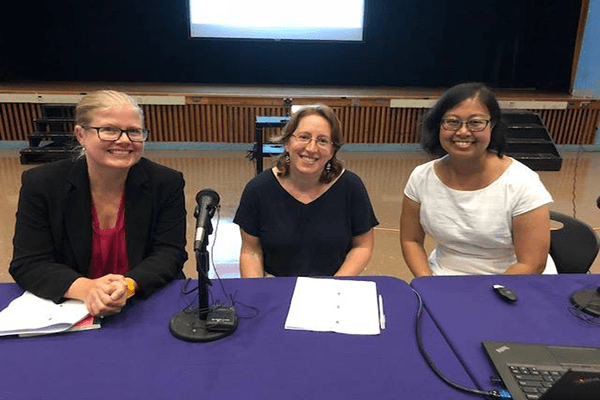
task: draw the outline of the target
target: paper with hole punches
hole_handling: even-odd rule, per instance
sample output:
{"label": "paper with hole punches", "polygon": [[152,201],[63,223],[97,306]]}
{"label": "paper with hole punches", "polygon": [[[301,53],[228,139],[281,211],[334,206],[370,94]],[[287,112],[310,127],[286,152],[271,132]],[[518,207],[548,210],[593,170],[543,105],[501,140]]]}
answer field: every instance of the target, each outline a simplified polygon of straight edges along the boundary
{"label": "paper with hole punches", "polygon": [[362,335],[380,335],[380,324],[376,283],[371,281],[360,281],[299,277],[297,279],[288,314],[285,323],[285,329],[292,330],[303,330]]}
{"label": "paper with hole punches", "polygon": [[0,312],[0,336],[13,335],[35,335],[61,332],[69,330],[76,323],[88,316],[88,311],[84,302],[77,300],[67,300],[59,304],[54,303],[50,300],[40,298],[31,293],[26,291],[23,295],[13,300],[5,309]]}

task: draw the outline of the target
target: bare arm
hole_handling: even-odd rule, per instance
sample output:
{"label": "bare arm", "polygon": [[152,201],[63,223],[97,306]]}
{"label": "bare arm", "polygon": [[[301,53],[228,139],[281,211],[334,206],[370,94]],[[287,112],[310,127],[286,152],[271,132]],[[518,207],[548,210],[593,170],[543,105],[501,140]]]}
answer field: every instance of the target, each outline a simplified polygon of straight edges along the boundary
{"label": "bare arm", "polygon": [[550,223],[548,206],[544,205],[536,209],[513,218],[512,236],[517,259],[517,263],[511,266],[506,270],[506,274],[538,274],[544,271],[548,255],[550,243]]}
{"label": "bare arm", "polygon": [[429,267],[427,259],[427,255],[424,248],[424,243],[425,233],[420,223],[420,204],[404,196],[400,222],[400,239],[403,256],[407,265],[415,277],[432,275],[432,271]]}
{"label": "bare arm", "polygon": [[242,228],[240,230],[242,241],[240,256],[240,273],[242,278],[264,277],[263,255],[261,246],[260,239],[247,233]]}
{"label": "bare arm", "polygon": [[374,246],[374,230],[371,228],[370,230],[363,234],[353,237],[351,250],[347,254],[344,262],[334,276],[357,276],[364,270],[372,254]]}

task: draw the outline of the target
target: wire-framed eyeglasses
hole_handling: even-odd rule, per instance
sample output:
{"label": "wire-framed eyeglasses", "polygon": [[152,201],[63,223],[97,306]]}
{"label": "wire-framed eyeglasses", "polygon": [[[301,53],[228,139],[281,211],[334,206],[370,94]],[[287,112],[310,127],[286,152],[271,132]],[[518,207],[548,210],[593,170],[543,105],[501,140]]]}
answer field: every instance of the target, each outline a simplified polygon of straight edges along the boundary
{"label": "wire-framed eyeglasses", "polygon": [[476,132],[483,131],[487,127],[490,122],[489,120],[476,118],[465,121],[462,121],[456,118],[444,118],[441,122],[442,128],[449,131],[456,131],[460,130],[463,125],[466,125],[467,129],[472,132]]}
{"label": "wire-framed eyeglasses", "polygon": [[324,148],[329,148],[332,144],[333,143],[329,138],[322,136],[315,138],[308,134],[293,134],[290,136],[293,136],[299,143],[303,144],[307,144],[314,140],[319,147]]}
{"label": "wire-framed eyeglasses", "polygon": [[116,141],[123,135],[121,134],[126,134],[130,141],[135,142],[142,142],[146,140],[149,133],[149,129],[138,128],[126,129],[122,129],[115,127],[100,127],[86,126],[85,129],[95,129],[97,133],[100,140],[109,141]]}

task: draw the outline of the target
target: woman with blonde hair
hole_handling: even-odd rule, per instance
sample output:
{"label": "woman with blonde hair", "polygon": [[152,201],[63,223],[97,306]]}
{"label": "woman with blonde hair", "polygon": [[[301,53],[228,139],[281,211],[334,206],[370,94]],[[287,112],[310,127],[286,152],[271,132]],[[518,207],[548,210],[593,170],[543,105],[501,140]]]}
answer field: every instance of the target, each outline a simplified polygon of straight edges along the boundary
{"label": "woman with blonde hair", "polygon": [[82,148],[82,156],[75,160],[61,160],[23,172],[14,239],[14,254],[9,270],[18,285],[38,296],[58,302],[64,299],[81,299],[93,316],[119,311],[132,294],[147,296],[177,277],[183,277],[182,268],[187,256],[185,249],[185,221],[184,181],[181,173],[143,158],[142,151],[149,132],[144,125],[142,110],[130,96],[116,91],[98,91],[85,96],[76,107],[75,136]]}

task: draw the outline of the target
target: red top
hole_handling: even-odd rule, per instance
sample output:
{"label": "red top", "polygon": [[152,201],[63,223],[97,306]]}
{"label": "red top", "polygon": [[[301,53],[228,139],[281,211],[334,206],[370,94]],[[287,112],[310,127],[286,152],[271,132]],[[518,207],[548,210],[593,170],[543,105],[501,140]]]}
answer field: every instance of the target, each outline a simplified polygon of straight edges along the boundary
{"label": "red top", "polygon": [[95,279],[111,273],[124,275],[130,270],[128,260],[125,236],[124,205],[124,196],[122,197],[115,226],[107,229],[100,229],[97,214],[93,202],[91,206],[92,221],[93,225],[92,253],[89,278]]}

